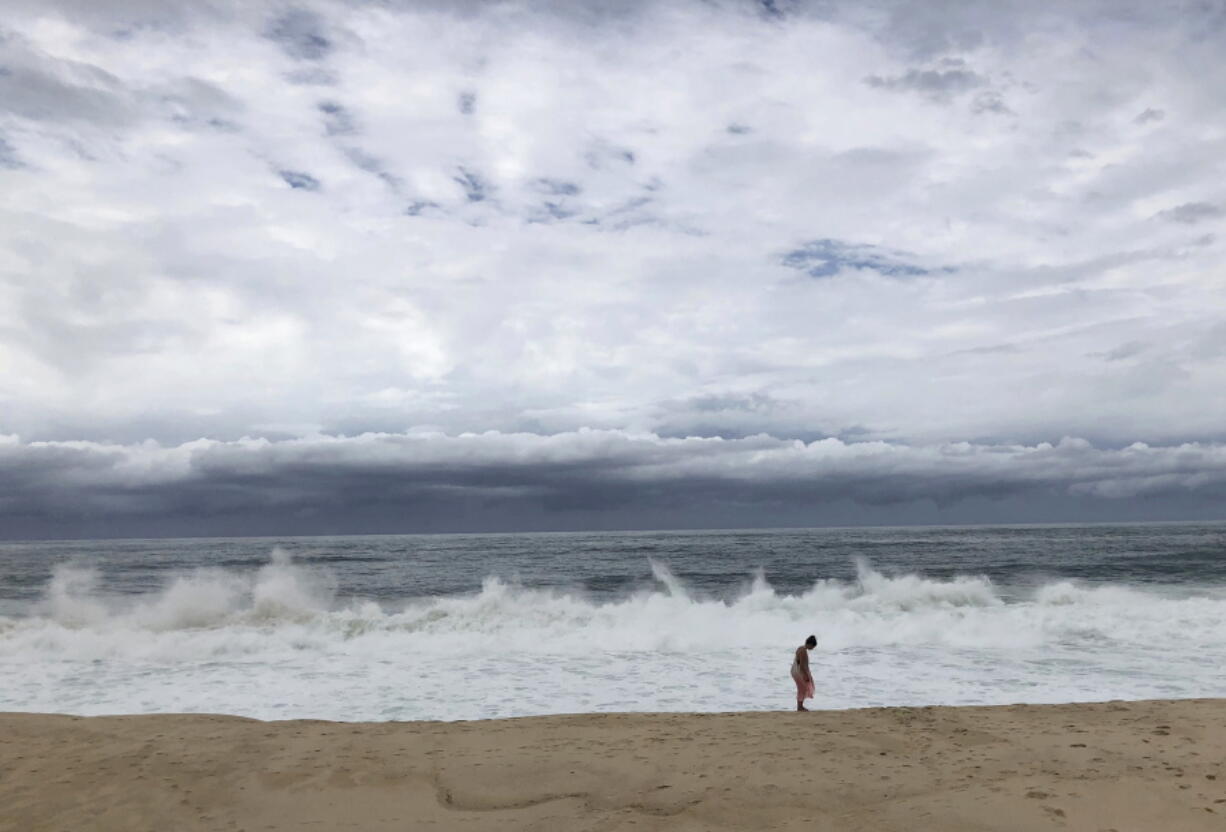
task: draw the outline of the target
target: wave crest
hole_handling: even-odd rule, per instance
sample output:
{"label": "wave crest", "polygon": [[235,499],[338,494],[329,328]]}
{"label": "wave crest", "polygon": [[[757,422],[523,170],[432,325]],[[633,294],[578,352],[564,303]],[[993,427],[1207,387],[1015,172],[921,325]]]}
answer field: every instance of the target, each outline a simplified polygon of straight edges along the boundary
{"label": "wave crest", "polygon": [[1015,648],[1070,641],[1160,638],[1175,620],[1212,642],[1207,628],[1226,620],[1226,602],[1210,599],[1178,601],[1126,587],[1084,587],[1065,581],[1039,586],[1029,598],[1006,600],[987,577],[964,575],[941,581],[913,574],[885,575],[859,560],[855,581],[820,579],[802,594],[779,594],[760,571],[752,575],[733,598],[710,598],[693,591],[663,563],[650,562],[655,585],[612,601],[597,602],[580,593],[528,587],[489,576],[476,594],[417,599],[392,608],[364,599],[337,600],[337,580],[326,568],[299,565],[283,550],[273,550],[268,563],[253,573],[201,570],[171,579],[160,591],[133,598],[106,595],[97,572],[70,565],[58,566],[35,615],[0,626],[0,650],[122,653],[170,640],[212,653],[276,650],[288,644],[316,646],[363,640],[395,640],[400,649],[431,653],[461,649],[475,641],[493,640],[513,651],[576,653],[598,644],[600,650],[625,652],[730,649],[776,649],[816,632],[825,648],[941,645],[959,647]]}

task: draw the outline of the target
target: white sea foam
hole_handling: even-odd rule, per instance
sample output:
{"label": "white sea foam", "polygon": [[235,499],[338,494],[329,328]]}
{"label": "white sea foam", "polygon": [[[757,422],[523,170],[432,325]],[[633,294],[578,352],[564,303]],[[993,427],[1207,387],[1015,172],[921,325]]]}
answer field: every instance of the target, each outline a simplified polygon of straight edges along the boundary
{"label": "white sea foam", "polygon": [[270,718],[313,717],[341,719],[452,718],[596,710],[714,710],[786,707],[791,697],[787,669],[792,647],[812,631],[822,641],[813,659],[819,680],[819,707],[884,704],[1034,702],[1161,696],[1226,696],[1226,675],[1217,659],[1226,648],[1226,598],[1212,592],[1173,594],[1120,585],[1080,585],[1065,581],[1040,585],[1024,597],[1006,597],[986,578],[965,575],[944,582],[913,575],[886,576],[861,561],[855,581],[819,580],[801,594],[778,594],[760,572],[732,599],[709,598],[691,590],[662,563],[651,563],[656,586],[614,601],[597,602],[578,593],[527,588],[491,576],[476,595],[412,599],[393,606],[338,597],[331,573],[298,565],[279,549],[254,575],[206,569],[176,577],[157,593],[131,598],[106,596],[95,573],[71,565],[57,568],[43,599],[27,617],[0,619],[0,709],[78,712],[211,711]]}

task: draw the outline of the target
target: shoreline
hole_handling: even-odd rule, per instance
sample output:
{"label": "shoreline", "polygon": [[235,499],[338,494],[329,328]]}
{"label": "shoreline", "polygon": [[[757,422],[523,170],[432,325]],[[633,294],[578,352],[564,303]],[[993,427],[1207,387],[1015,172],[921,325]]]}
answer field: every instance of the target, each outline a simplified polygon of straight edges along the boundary
{"label": "shoreline", "polygon": [[318,720],[262,721],[245,717],[197,714],[102,716],[0,713],[0,831],[16,830],[459,829],[573,829],[1090,830],[1205,830],[1226,828],[1226,698],[1039,705],[902,707],[796,712],[578,714],[448,722],[330,722]]}

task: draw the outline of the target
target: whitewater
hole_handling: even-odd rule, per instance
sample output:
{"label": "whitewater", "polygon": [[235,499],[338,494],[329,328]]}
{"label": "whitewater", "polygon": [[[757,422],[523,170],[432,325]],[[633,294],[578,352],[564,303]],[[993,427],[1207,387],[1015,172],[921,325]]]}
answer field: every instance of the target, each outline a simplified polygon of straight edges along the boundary
{"label": "whitewater", "polygon": [[[1010,552],[981,545],[984,570],[968,570],[963,556],[915,555],[916,547],[884,532],[869,545],[812,546],[781,536],[708,537],[706,547],[723,553],[704,560],[671,539],[651,553],[637,537],[552,538],[540,547],[518,538],[503,575],[485,537],[453,542],[411,581],[385,539],[332,547],[325,543],[247,541],[229,544],[224,557],[204,557],[190,546],[171,557],[108,559],[105,541],[91,560],[79,544],[66,554],[50,545],[5,554],[26,563],[25,571],[13,569],[0,621],[0,710],[76,713],[212,712],[272,719],[308,717],[341,720],[465,719],[595,711],[718,711],[790,708],[790,652],[811,632],[820,639],[813,657],[819,708],[1226,696],[1226,593],[1219,528],[1202,537],[1190,568],[1186,546],[1167,573],[1154,574],[1154,555],[1112,554],[1090,569],[1083,559],[1073,577],[1020,568]],[[565,568],[567,554],[588,564],[588,571]],[[1122,575],[1132,559],[1139,580]]]}

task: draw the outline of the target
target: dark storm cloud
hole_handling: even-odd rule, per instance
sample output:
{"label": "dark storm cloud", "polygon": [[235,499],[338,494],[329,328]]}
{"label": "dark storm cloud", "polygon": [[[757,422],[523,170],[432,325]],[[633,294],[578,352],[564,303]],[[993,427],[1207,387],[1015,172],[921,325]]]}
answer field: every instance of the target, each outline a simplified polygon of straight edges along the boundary
{"label": "dark storm cloud", "polygon": [[1226,494],[1226,446],[1207,443],[1155,448],[1140,443],[1120,449],[1099,448],[1076,438],[1030,446],[957,443],[924,447],[827,439],[807,443],[759,435],[736,439],[663,438],[650,434],[588,430],[562,434],[371,434],[348,438],[323,437],[288,440],[198,441],[175,447],[86,443],[24,443],[10,438],[0,444],[0,518],[40,518],[48,524],[85,517],[206,517],[274,511],[287,516],[326,509],[340,516],[355,506],[473,505],[529,507],[535,512],[643,509],[662,504],[687,509],[723,503],[803,506],[842,500],[874,507],[928,501],[943,506],[985,496],[1057,495],[1100,500]]}

